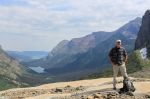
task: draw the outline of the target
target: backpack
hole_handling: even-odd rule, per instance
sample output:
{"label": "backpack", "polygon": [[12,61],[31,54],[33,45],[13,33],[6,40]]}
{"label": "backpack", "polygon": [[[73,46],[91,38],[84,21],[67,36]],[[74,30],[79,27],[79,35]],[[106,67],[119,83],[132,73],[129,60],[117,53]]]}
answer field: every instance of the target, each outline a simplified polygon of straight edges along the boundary
{"label": "backpack", "polygon": [[132,81],[128,78],[124,78],[123,83],[123,88],[121,88],[119,92],[120,94],[123,93],[134,92],[135,90],[135,88]]}

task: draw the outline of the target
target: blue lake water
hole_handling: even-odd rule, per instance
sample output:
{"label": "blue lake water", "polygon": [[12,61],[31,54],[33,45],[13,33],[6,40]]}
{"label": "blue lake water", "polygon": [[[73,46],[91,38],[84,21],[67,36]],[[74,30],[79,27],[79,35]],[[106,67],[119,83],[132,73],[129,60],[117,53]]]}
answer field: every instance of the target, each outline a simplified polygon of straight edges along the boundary
{"label": "blue lake water", "polygon": [[37,67],[29,67],[29,68],[38,73],[44,73],[44,71],[45,69],[39,66]]}

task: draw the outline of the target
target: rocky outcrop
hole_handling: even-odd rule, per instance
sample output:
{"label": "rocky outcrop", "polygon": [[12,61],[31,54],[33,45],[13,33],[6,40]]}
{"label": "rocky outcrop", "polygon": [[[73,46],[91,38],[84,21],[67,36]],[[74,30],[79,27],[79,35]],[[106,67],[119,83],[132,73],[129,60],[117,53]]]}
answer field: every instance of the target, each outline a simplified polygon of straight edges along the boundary
{"label": "rocky outcrop", "polygon": [[150,57],[149,53],[150,53],[149,51],[150,47],[150,10],[147,10],[145,13],[145,14],[142,19],[142,24],[139,31],[138,36],[136,40],[135,47],[135,49],[140,49],[146,47],[148,48],[148,57]]}

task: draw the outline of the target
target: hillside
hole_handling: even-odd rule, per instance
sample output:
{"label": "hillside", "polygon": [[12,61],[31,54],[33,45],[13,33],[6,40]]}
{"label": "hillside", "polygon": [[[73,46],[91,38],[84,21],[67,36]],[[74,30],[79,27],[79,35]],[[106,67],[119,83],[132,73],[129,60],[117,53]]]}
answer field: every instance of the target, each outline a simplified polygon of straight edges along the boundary
{"label": "hillside", "polygon": [[[9,98],[14,99],[18,98],[33,99],[95,99],[96,97],[102,99],[142,99],[148,99],[150,96],[150,79],[132,78],[131,78],[134,83],[136,90],[133,95],[134,96],[120,94],[120,96],[117,91],[112,90],[112,78],[100,78],[98,79],[87,80],[83,80],[68,82],[62,82],[49,84],[41,85],[36,87],[26,88],[22,88],[12,89],[0,92],[0,97],[3,98]],[[122,78],[119,77],[118,80],[118,89],[122,87]]]}
{"label": "hillside", "polygon": [[28,70],[24,67],[16,60],[7,55],[7,54],[0,46],[0,90],[2,90],[10,88],[17,87],[26,86],[26,84],[21,82],[19,82],[16,80],[20,78],[18,77],[21,77],[25,72],[26,74],[26,70]]}

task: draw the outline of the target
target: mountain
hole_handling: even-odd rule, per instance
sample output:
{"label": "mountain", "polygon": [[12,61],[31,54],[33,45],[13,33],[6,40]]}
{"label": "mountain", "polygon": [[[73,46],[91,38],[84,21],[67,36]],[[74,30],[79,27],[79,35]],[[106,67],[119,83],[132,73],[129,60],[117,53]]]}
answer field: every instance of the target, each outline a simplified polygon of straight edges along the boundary
{"label": "mountain", "polygon": [[26,66],[38,66],[46,68],[61,67],[66,64],[70,63],[70,62],[74,61],[74,60],[73,56],[78,54],[87,52],[90,48],[94,48],[96,45],[112,36],[113,34],[112,32],[108,32],[101,31],[97,32],[93,32],[93,33],[80,38],[75,38],[70,41],[66,40],[61,41],[58,45],[55,46],[57,47],[54,47],[47,57],[42,59],[33,61],[31,62],[27,62],[27,64],[25,63]]}
{"label": "mountain", "polygon": [[79,38],[75,38],[70,41],[67,41],[65,40],[61,42],[55,47],[53,49],[49,54],[49,55],[46,60],[48,65],[47,64],[48,68],[58,67],[62,67],[64,65],[74,61],[77,58],[74,58],[74,54],[75,55],[87,52],[89,49],[93,48],[98,44],[103,41],[107,39],[112,35],[113,35],[113,33],[105,32],[101,31],[99,32],[95,32],[89,35]]}
{"label": "mountain", "polygon": [[[70,75],[70,73],[75,73],[78,75],[86,72],[92,72],[92,70],[97,70],[99,71],[103,69],[103,68],[107,68],[108,65],[109,67],[108,61],[108,57],[107,59],[108,52],[114,45],[114,43],[116,39],[120,39],[123,41],[123,45],[127,50],[128,52],[132,52],[134,48],[134,43],[141,24],[141,18],[137,18],[129,22],[117,30],[112,32],[96,32],[81,38],[77,38],[70,40],[72,41],[65,40],[59,43],[49,54],[47,58],[42,59],[32,62],[25,64],[28,66],[41,66],[45,68],[46,72],[50,73],[51,74],[64,74],[69,73],[68,75]],[[73,74],[72,74],[72,76],[76,76]]]}
{"label": "mountain", "polygon": [[137,49],[141,49],[146,47],[147,49],[148,54],[147,52],[148,57],[150,57],[150,10],[148,10],[144,13],[146,14],[143,16],[141,28],[140,28],[137,39],[136,40],[135,47],[136,51]]}
{"label": "mountain", "polygon": [[7,51],[7,54],[12,57],[16,59],[21,62],[26,62],[30,61],[34,59],[38,59],[46,57],[48,54],[48,52],[44,51]]}
{"label": "mountain", "polygon": [[87,52],[90,48],[94,48],[97,44],[109,38],[112,34],[112,33],[100,31],[101,32],[95,32],[89,35],[79,38],[75,38],[70,41],[66,40],[61,41],[57,46],[53,48],[53,50],[49,53],[53,56],[55,56],[59,54],[75,54]]}

